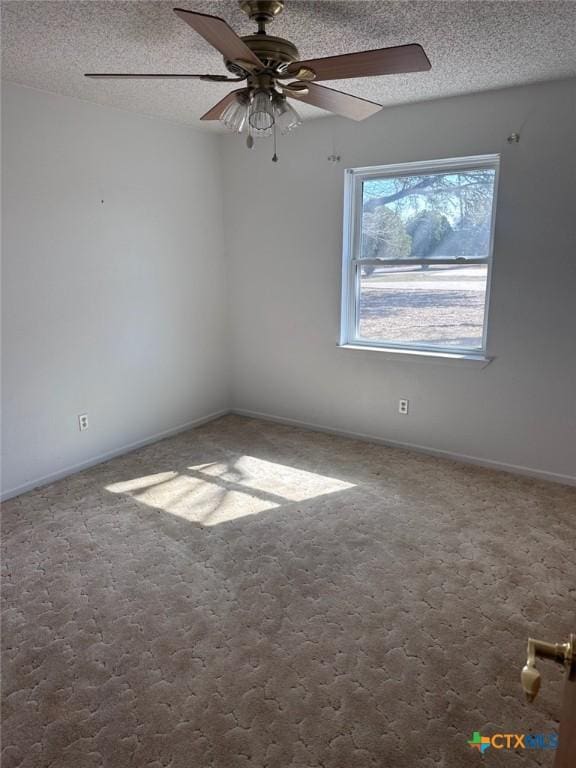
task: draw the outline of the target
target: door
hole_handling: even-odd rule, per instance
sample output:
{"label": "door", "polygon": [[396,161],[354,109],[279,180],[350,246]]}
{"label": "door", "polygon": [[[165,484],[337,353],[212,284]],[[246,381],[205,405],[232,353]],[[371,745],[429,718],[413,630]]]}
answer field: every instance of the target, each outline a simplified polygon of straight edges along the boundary
{"label": "door", "polygon": [[572,657],[570,665],[567,672],[563,695],[563,699],[561,713],[559,737],[559,745],[554,764],[554,768],[573,768],[576,763],[576,658],[574,652],[574,641],[573,639]]}
{"label": "door", "polygon": [[573,768],[576,764],[576,635],[571,635],[566,643],[554,644],[532,639],[528,639],[527,661],[522,671],[521,678],[523,688],[529,701],[533,701],[537,694],[540,687],[541,676],[536,666],[536,659],[550,659],[566,666],[566,676],[561,707],[559,737],[553,768]]}

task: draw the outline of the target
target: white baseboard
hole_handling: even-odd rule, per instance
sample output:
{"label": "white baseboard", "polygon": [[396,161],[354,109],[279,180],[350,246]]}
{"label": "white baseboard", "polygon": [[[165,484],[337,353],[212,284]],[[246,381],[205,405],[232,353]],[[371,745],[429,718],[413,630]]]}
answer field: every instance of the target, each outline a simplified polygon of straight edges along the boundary
{"label": "white baseboard", "polygon": [[163,439],[202,425],[228,414],[229,410],[225,409],[215,412],[145,438],[91,458],[83,462],[63,468],[53,473],[27,482],[21,485],[3,492],[0,496],[0,500],[4,501],[26,492],[51,483],[91,467]]}
{"label": "white baseboard", "polygon": [[298,427],[309,430],[380,444],[391,447],[404,449],[496,470],[504,471],[541,480],[545,480],[576,487],[576,477],[517,465],[500,462],[416,444],[391,440],[374,435],[338,429],[317,424],[239,408],[232,408],[229,413],[250,418]]}
{"label": "white baseboard", "polygon": [[0,500],[4,501],[34,489],[48,484],[144,446],[199,426],[229,414],[297,427],[305,429],[384,445],[414,451],[461,462],[572,486],[576,486],[576,477],[476,457],[421,445],[391,440],[375,435],[344,430],[313,423],[240,408],[232,408],[215,412],[105,453],[91,458],[83,462],[63,468],[53,473],[30,481],[1,493]]}

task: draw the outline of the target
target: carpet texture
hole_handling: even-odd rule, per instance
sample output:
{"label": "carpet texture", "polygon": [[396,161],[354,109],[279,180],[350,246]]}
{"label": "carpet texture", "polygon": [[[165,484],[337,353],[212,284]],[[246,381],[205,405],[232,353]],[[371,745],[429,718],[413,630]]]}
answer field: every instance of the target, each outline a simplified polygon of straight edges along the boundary
{"label": "carpet texture", "polygon": [[284,768],[460,768],[477,765],[552,766],[553,752],[537,750],[481,754],[467,746],[473,732],[549,732],[557,729],[563,670],[542,661],[543,686],[534,705],[525,704],[518,680],[528,634],[559,643],[574,629],[576,490],[389,448],[231,416],[101,465],[5,503],[3,514],[3,768]]}

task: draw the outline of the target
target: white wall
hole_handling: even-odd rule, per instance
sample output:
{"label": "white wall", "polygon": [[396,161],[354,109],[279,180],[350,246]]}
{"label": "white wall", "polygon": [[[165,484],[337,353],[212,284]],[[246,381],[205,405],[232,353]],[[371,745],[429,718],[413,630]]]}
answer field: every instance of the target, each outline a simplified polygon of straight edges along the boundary
{"label": "white wall", "polygon": [[[12,85],[3,86],[3,487],[5,495],[47,476],[65,473],[67,469],[226,408],[228,399],[221,195],[217,139],[181,126]],[[90,428],[81,434],[78,429],[77,414],[89,414]]]}
{"label": "white wall", "polygon": [[[309,122],[279,144],[280,163],[271,163],[269,142],[250,152],[238,138],[225,138],[225,206],[230,277],[234,408],[451,452],[564,477],[576,478],[576,81],[571,80],[387,109],[361,125],[335,118]],[[488,352],[497,358],[483,370],[458,361],[438,363],[401,361],[379,352],[338,349],[342,221],[343,168],[502,152]],[[410,397],[410,416],[397,415],[397,398]],[[326,161],[334,143],[343,160],[335,166]],[[521,132],[520,144],[507,145],[506,138],[512,130]]]}
{"label": "white wall", "polygon": [[[268,141],[249,152],[238,137],[212,137],[180,126],[12,85],[3,88],[3,495],[8,494],[229,407],[521,467],[562,479],[576,478],[576,128],[576,81],[566,81],[389,109],[362,124],[327,118],[308,123],[280,142],[280,164],[271,164]],[[460,363],[402,362],[378,352],[338,350],[343,170],[348,167],[495,152],[502,152],[489,348],[496,360],[483,370]],[[399,396],[411,398],[410,416],[398,416],[396,405]],[[91,428],[80,434],[75,417],[87,411]],[[505,138],[513,130],[521,131],[520,145],[508,145]],[[334,141],[343,163],[329,164]],[[226,228],[228,275],[223,258],[223,221]],[[222,220],[222,182],[226,217]]]}

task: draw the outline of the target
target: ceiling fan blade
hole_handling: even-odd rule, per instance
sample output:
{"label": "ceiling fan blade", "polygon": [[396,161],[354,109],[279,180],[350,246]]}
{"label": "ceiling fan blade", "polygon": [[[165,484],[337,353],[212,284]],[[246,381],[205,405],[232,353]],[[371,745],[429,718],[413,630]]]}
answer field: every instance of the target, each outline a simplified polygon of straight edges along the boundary
{"label": "ceiling fan blade", "polygon": [[224,75],[179,74],[138,73],[85,73],[85,77],[96,79],[198,79],[219,82],[228,81],[228,78]]}
{"label": "ceiling fan blade", "polygon": [[329,111],[344,117],[359,121],[364,120],[382,109],[382,105],[307,81],[303,83],[307,90],[300,91],[296,90],[284,89],[285,94],[295,99]]}
{"label": "ceiling fan blade", "polygon": [[224,20],[218,17],[189,11],[175,7],[175,13],[229,60],[243,60],[260,68],[264,65],[258,58]]}
{"label": "ceiling fan blade", "polygon": [[311,69],[316,73],[316,80],[320,81],[334,79],[340,79],[424,71],[431,70],[431,65],[429,59],[421,46],[417,44],[399,46],[353,53],[317,59],[294,62],[287,68],[288,73],[292,73],[297,76],[300,69],[304,67]]}
{"label": "ceiling fan blade", "polygon": [[236,89],[229,93],[200,118],[202,120],[218,120],[228,106],[235,98],[237,93],[238,93],[245,89]]}

